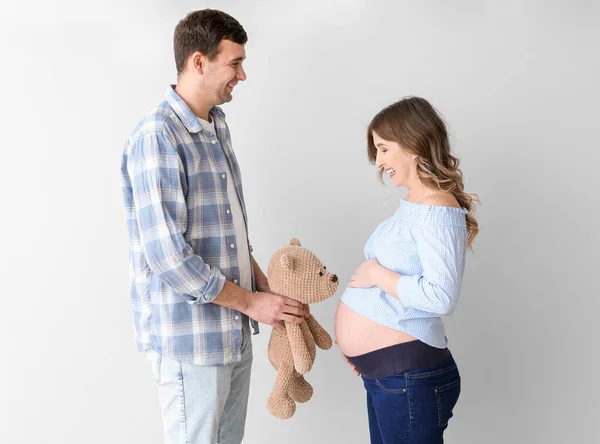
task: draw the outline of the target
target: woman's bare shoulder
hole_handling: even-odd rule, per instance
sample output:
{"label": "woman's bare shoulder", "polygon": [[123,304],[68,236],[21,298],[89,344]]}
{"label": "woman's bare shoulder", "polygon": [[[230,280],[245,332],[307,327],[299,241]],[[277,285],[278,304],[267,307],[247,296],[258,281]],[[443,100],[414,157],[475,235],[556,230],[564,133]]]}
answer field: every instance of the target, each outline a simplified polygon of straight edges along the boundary
{"label": "woman's bare shoulder", "polygon": [[430,195],[425,198],[422,203],[426,205],[439,206],[444,206],[451,207],[460,208],[460,205],[455,197],[452,193],[446,192],[440,192],[442,193],[437,193]]}

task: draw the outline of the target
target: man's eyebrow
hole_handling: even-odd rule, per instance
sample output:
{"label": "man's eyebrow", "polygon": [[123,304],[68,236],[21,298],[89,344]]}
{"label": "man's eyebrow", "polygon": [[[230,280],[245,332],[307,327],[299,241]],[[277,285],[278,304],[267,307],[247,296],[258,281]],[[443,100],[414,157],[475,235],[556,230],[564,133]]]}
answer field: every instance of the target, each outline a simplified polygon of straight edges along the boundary
{"label": "man's eyebrow", "polygon": [[238,57],[230,61],[230,63],[237,62],[245,60],[246,57],[241,56],[239,57]]}

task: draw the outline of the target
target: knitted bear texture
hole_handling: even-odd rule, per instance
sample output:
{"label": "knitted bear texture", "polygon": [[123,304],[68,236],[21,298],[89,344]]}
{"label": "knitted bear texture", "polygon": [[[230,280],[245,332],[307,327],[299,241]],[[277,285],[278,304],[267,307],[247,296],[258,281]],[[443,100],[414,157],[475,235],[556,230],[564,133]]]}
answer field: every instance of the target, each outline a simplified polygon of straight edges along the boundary
{"label": "knitted bear texture", "polygon": [[[332,339],[311,314],[307,321],[300,324],[284,322],[285,328],[283,333],[273,328],[268,347],[268,354],[270,362],[277,371],[275,384],[267,403],[268,410],[273,416],[283,419],[288,419],[296,412],[296,402],[302,403],[312,399],[313,387],[304,379],[304,375],[312,368],[316,354],[316,346],[324,350],[329,349],[332,345]],[[336,275],[329,272],[315,254],[303,247],[297,239],[292,239],[288,245],[276,251],[270,261],[268,269],[268,281],[272,292],[298,301],[305,304],[321,302],[334,294],[338,287],[338,279]]]}

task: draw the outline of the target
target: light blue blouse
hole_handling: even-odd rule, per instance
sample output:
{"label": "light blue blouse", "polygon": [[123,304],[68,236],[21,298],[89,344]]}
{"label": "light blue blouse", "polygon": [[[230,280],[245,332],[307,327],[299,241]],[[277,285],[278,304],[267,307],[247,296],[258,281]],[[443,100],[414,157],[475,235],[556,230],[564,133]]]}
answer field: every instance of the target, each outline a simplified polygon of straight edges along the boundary
{"label": "light blue blouse", "polygon": [[386,293],[380,287],[362,288],[346,288],[341,300],[351,308],[369,319],[387,327],[407,333],[427,344],[439,348],[445,348],[448,342],[440,316],[452,314],[459,297],[464,268],[467,242],[466,209],[418,204],[402,200],[400,206],[393,216],[382,222],[367,241],[364,251],[366,259],[376,258],[382,266],[402,275],[397,284],[398,299]]}

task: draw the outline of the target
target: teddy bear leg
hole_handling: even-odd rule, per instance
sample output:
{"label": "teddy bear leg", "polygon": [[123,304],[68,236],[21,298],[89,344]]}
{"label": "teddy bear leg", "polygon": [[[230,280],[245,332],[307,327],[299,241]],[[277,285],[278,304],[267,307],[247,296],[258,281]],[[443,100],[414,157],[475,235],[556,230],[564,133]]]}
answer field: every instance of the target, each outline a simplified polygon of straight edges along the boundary
{"label": "teddy bear leg", "polygon": [[293,382],[294,377],[293,376],[294,371],[292,367],[282,365],[279,369],[275,383],[274,389],[268,399],[267,408],[272,415],[281,419],[288,419],[295,413],[296,407],[295,403],[290,397],[288,393],[289,387]]}
{"label": "teddy bear leg", "polygon": [[296,372],[295,376],[288,390],[289,396],[296,402],[302,403],[306,402],[311,399],[313,393],[313,389],[311,385],[307,382],[303,376]]}
{"label": "teddy bear leg", "polygon": [[331,337],[327,331],[318,323],[312,315],[307,319],[306,323],[312,334],[314,338],[316,345],[320,348],[324,350],[328,350],[332,345],[332,341]]}

